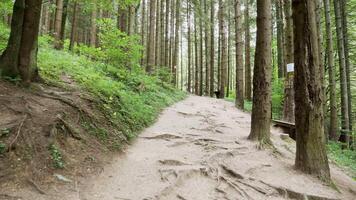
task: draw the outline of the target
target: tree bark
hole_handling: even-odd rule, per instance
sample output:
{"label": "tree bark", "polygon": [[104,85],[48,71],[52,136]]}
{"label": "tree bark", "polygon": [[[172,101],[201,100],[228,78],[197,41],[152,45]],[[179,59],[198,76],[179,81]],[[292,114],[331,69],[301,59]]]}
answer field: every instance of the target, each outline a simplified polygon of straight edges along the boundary
{"label": "tree bark", "polygon": [[187,0],[187,35],[188,39],[187,37],[188,57],[188,67],[187,65],[188,71],[188,77],[187,88],[188,92],[192,92],[192,71],[191,56],[192,52],[191,47],[191,26],[190,11],[191,9],[190,2],[191,1]]}
{"label": "tree bark", "polygon": [[271,57],[272,59],[271,44],[272,39],[271,32],[271,0],[257,0],[257,28],[256,49],[254,66],[253,89],[253,104],[251,126],[251,132],[248,138],[252,140],[258,140],[262,144],[266,143],[270,143],[270,133],[271,111],[271,95],[272,89],[271,84],[272,74]]}
{"label": "tree bark", "polygon": [[[293,49],[293,21],[292,17],[291,0],[285,0],[284,9],[285,19],[286,23],[285,30],[285,64],[289,64],[294,62]],[[293,76],[293,72],[288,73],[287,71],[285,74],[286,75],[284,93],[283,117],[284,120],[288,122],[294,122],[295,120],[294,109],[295,111],[294,97]]]}
{"label": "tree bark", "polygon": [[91,17],[91,21],[90,38],[90,45],[91,47],[95,47],[96,45],[96,39],[97,29],[96,25],[97,11],[95,4],[93,8],[92,7]]}
{"label": "tree bark", "polygon": [[296,116],[297,148],[295,164],[296,168],[306,173],[316,175],[321,179],[328,182],[330,181],[330,175],[325,143],[324,126],[323,100],[322,81],[320,63],[320,51],[318,41],[318,35],[316,19],[316,2],[305,0],[293,0],[293,15],[295,24],[294,34],[295,48],[294,46],[295,58],[295,86],[296,92],[295,96],[296,110],[295,116]]}
{"label": "tree bark", "polygon": [[[142,17],[141,34],[141,43],[142,47],[144,47],[146,43],[145,39],[146,31],[145,33],[146,27],[146,0],[142,0]],[[146,53],[144,49],[142,51],[141,65],[144,66],[146,64],[145,61],[145,56],[147,56],[147,51]]]}
{"label": "tree bark", "polygon": [[61,24],[62,22],[61,27],[60,40],[62,41],[61,44],[61,50],[63,47],[63,42],[65,38],[66,23],[67,19],[68,11],[68,6],[69,0],[64,0],[63,5],[63,10]]}
{"label": "tree bark", "polygon": [[353,129],[352,124],[353,126],[352,104],[352,94],[351,90],[350,69],[349,48],[349,40],[348,31],[347,12],[347,7],[346,0],[340,0],[341,5],[342,25],[343,34],[345,61],[346,79],[347,89],[348,107],[349,111],[348,115],[349,121],[349,130],[351,133]]}
{"label": "tree bark", "polygon": [[166,10],[165,25],[166,29],[165,27],[165,54],[164,59],[165,59],[164,63],[166,64],[163,64],[167,67],[169,67],[169,16],[170,4],[170,0],[166,0]]}
{"label": "tree bark", "polygon": [[61,36],[61,31],[63,10],[63,0],[56,0],[56,4],[55,21],[54,32],[55,44],[55,48],[57,49],[61,49],[62,45]]}
{"label": "tree bark", "polygon": [[329,134],[329,138],[333,140],[337,140],[338,126],[337,110],[336,99],[336,88],[335,71],[334,58],[333,41],[333,37],[331,27],[330,6],[330,0],[324,0],[325,23],[326,27],[327,53],[326,51],[328,69],[329,75],[329,95],[330,101],[329,99],[330,109],[330,119]]}
{"label": "tree bark", "polygon": [[72,21],[71,32],[69,48],[70,51],[73,51],[74,47],[77,37],[77,21],[79,9],[78,10],[78,5],[77,1],[74,1],[73,9],[72,16],[73,14]]}
{"label": "tree bark", "polygon": [[155,46],[154,38],[155,34],[155,10],[156,0],[150,0],[150,17],[149,30],[149,34],[147,46],[147,61],[146,72],[150,74],[152,73],[155,61],[155,50],[154,52]]}
{"label": "tree bark", "polygon": [[172,74],[173,78],[172,83],[177,86],[178,86],[177,79],[177,69],[179,61],[179,36],[180,18],[180,0],[176,0],[176,7],[175,5],[176,11],[175,9],[176,13],[175,19],[176,17],[175,28],[175,41],[174,50]]}
{"label": "tree bark", "polygon": [[241,0],[236,0],[235,5],[235,26],[236,54],[236,87],[236,96],[235,103],[236,107],[243,110],[244,108],[244,82],[243,80],[244,76],[243,72],[244,68],[243,61],[243,47],[242,34],[243,30],[242,25],[242,19],[241,4]]}
{"label": "tree bark", "polygon": [[40,17],[42,5],[42,0],[16,0],[14,4],[13,15],[11,25],[11,31],[7,46],[0,58],[0,71],[2,75],[13,77],[17,77],[20,76],[22,81],[25,86],[29,85],[31,81],[35,81],[39,79],[37,64],[37,41],[39,30]]}
{"label": "tree bark", "polygon": [[252,96],[251,71],[251,63],[250,58],[251,60],[250,51],[251,51],[250,46],[250,25],[249,21],[250,19],[249,12],[249,8],[250,4],[249,1],[251,0],[245,0],[245,9],[244,13],[245,21],[245,96],[248,101],[250,101],[252,100]]}
{"label": "tree bark", "polygon": [[220,32],[221,42],[221,52],[220,75],[220,83],[219,94],[219,98],[223,99],[225,96],[226,79],[227,75],[227,40],[226,36],[225,17],[225,2],[222,1],[224,0],[219,0],[219,10],[220,14],[219,21]]}
{"label": "tree bark", "polygon": [[277,42],[278,60],[278,76],[279,78],[283,78],[285,75],[285,71],[284,52],[283,44],[284,38],[284,28],[283,11],[282,0],[275,0],[276,13],[277,27]]}
{"label": "tree bark", "polygon": [[215,69],[214,65],[215,61],[215,37],[215,23],[214,25],[215,19],[215,8],[214,10],[215,5],[214,0],[211,0],[210,13],[210,88],[210,96],[213,97],[214,95],[215,76]]}
{"label": "tree bark", "polygon": [[[210,27],[209,23],[205,23],[204,28],[205,36],[204,40],[205,40],[205,77],[205,95],[209,96],[210,94],[210,80],[209,82],[211,70],[210,64],[210,44],[209,25]],[[209,14],[208,11],[208,7],[207,0],[204,0],[204,14],[208,19]]]}
{"label": "tree bark", "polygon": [[334,8],[336,25],[337,39],[338,50],[339,60],[340,82],[341,110],[341,123],[342,127],[340,139],[339,138],[340,142],[344,143],[344,147],[348,147],[349,142],[349,138],[348,134],[350,130],[349,117],[349,112],[350,112],[349,108],[347,86],[347,79],[346,62],[345,55],[344,40],[342,24],[341,8],[340,1],[334,1]]}

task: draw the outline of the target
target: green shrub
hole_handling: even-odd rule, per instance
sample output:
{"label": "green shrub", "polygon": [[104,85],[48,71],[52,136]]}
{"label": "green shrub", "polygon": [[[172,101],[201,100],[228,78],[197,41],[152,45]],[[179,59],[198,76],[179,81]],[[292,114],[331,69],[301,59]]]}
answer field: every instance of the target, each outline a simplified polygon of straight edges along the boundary
{"label": "green shrub", "polygon": [[62,155],[59,149],[56,145],[53,144],[49,146],[49,150],[51,155],[51,158],[53,162],[53,166],[58,169],[60,169],[64,168],[64,162],[62,156]]}

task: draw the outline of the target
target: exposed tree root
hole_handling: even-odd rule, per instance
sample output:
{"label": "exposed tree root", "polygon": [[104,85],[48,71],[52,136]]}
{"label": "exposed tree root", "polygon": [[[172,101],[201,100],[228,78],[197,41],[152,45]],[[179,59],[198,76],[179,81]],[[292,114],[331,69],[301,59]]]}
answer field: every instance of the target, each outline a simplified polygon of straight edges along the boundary
{"label": "exposed tree root", "polygon": [[60,116],[57,117],[60,121],[65,127],[69,132],[70,135],[75,139],[80,140],[82,139],[80,135],[80,131],[78,130],[69,123],[66,121]]}
{"label": "exposed tree root", "polygon": [[39,187],[32,179],[27,179],[27,182],[41,194],[44,195],[47,193]]}

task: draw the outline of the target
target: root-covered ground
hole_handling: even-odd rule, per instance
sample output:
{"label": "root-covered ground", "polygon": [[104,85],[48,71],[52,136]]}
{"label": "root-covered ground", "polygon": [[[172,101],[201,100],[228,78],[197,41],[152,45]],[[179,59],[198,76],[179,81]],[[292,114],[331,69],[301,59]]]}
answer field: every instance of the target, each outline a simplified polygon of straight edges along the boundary
{"label": "root-covered ground", "polygon": [[156,199],[169,200],[202,200],[269,199],[356,199],[356,183],[339,168],[331,163],[333,185],[326,185],[315,178],[297,171],[293,168],[295,149],[295,142],[289,139],[281,139],[281,132],[276,129],[272,130],[274,148],[260,149],[257,144],[246,139],[250,130],[250,115],[234,108],[233,104],[225,101],[201,97],[191,96],[185,100],[165,110],[160,117],[157,123],[144,131],[136,141],[104,168],[100,175],[95,175],[89,178],[80,178],[48,190],[44,195],[30,187],[26,189],[5,193],[9,196],[15,196],[19,199],[84,200],[152,200]]}

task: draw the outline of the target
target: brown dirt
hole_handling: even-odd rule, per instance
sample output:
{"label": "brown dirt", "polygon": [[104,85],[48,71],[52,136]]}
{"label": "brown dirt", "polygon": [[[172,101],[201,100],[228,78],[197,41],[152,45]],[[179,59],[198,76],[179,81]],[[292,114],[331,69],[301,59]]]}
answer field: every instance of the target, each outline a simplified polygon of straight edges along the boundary
{"label": "brown dirt", "polygon": [[[35,84],[26,89],[18,87],[13,84],[0,80],[0,143],[6,145],[0,156],[0,199],[19,199],[17,194],[11,196],[8,192],[15,191],[21,188],[27,188],[38,193],[44,193],[56,184],[62,184],[60,180],[53,175],[60,174],[67,178],[72,179],[90,174],[96,174],[103,170],[103,162],[109,159],[108,152],[110,152],[110,148],[119,143],[124,139],[117,137],[118,131],[108,122],[98,106],[100,102],[94,101],[90,95],[82,92],[76,87],[72,86],[65,90],[41,84]],[[55,145],[62,154],[64,165],[64,169],[57,169],[52,158],[50,148],[51,145]],[[107,141],[99,140],[95,133],[96,127],[106,131],[108,135]]]}
{"label": "brown dirt", "polygon": [[32,188],[26,188],[15,191],[10,190],[2,194],[28,200],[130,200],[215,200],[244,199],[248,200],[283,199],[356,199],[356,183],[339,168],[331,163],[332,178],[339,191],[330,186],[326,185],[315,178],[297,171],[293,168],[295,145],[293,141],[280,139],[281,132],[276,129],[272,130],[272,138],[275,148],[261,150],[257,144],[246,139],[250,128],[250,115],[235,109],[233,104],[225,101],[201,97],[191,96],[185,100],[174,105],[163,112],[156,124],[145,130],[135,142],[122,153],[114,158],[112,162],[105,166],[102,173],[88,178],[75,178],[73,182],[61,185],[46,191],[46,194],[41,194]]}

